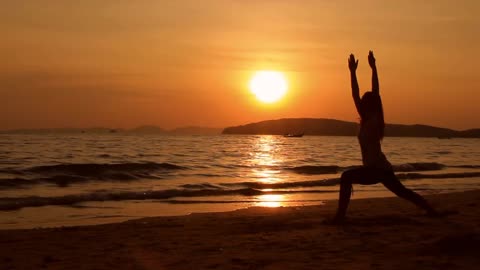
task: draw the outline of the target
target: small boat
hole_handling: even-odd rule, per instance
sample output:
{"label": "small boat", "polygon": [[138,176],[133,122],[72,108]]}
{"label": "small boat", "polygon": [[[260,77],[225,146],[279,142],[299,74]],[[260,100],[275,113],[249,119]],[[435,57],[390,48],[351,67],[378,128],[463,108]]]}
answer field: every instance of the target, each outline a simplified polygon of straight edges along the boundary
{"label": "small boat", "polygon": [[284,137],[303,137],[304,135],[304,133],[297,133],[293,134],[291,133],[287,133],[289,134],[284,134]]}

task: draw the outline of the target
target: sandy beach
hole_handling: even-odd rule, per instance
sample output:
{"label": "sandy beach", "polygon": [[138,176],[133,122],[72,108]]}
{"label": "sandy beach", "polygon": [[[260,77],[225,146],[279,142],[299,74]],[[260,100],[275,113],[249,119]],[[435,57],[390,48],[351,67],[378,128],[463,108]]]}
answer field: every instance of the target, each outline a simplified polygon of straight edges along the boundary
{"label": "sandy beach", "polygon": [[366,269],[423,270],[480,269],[480,83],[478,72],[480,0],[438,1],[237,1],[232,0],[134,1],[21,1],[2,1],[0,60],[0,270],[71,270],[284,269],[291,270]]}
{"label": "sandy beach", "polygon": [[340,226],[324,225],[324,220],[334,214],[337,201],[327,201],[325,205],[300,207],[264,208],[260,207],[222,213],[193,214],[186,216],[148,218],[104,225],[23,230],[0,230],[0,269],[479,269],[478,248],[480,244],[480,191],[432,195],[426,197],[439,209],[451,212],[448,216],[441,218],[429,218],[409,203],[398,198],[357,199],[352,201],[347,223]]}

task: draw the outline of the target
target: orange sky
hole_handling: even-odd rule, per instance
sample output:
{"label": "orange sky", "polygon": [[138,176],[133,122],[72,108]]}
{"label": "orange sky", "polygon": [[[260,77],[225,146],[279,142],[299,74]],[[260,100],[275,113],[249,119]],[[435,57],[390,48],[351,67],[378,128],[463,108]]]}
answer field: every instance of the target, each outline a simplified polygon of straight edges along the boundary
{"label": "orange sky", "polygon": [[[373,0],[364,1],[262,0],[201,0],[152,1],[103,0],[65,1],[61,0],[29,1],[4,1],[0,10],[0,129],[52,127],[87,127],[100,126],[128,128],[150,123],[166,128],[190,125],[220,127],[282,117],[319,117],[358,121],[351,98],[347,57],[351,51],[360,58],[358,75],[362,91],[370,89],[370,72],[366,58],[369,48],[376,54],[386,121],[392,123],[420,123],[460,129],[480,127],[480,78],[479,74],[480,22],[478,15],[480,2],[476,0],[454,1],[435,0],[425,1],[395,1]],[[254,70],[269,69],[284,71],[290,83],[289,93],[280,103],[264,105],[256,101],[246,86]]]}

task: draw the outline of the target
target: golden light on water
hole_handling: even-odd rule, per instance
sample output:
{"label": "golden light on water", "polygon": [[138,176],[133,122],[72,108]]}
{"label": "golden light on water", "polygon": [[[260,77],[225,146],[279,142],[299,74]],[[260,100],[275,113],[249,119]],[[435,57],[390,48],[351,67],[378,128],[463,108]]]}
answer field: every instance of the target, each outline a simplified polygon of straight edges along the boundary
{"label": "golden light on water", "polygon": [[286,93],[288,89],[287,81],[283,73],[276,71],[257,71],[252,78],[249,85],[251,92],[254,93],[257,99],[265,103],[272,103],[277,101],[281,99]]}
{"label": "golden light on water", "polygon": [[257,206],[268,207],[279,207],[283,206],[285,198],[284,199],[284,195],[276,194],[265,194],[267,195],[262,195],[258,196],[259,203],[258,201]]}
{"label": "golden light on water", "polygon": [[280,181],[279,175],[281,171],[275,167],[282,161],[282,160],[280,155],[276,155],[276,152],[278,152],[277,138],[274,136],[261,136],[256,139],[253,150],[250,154],[251,158],[249,162],[255,165],[253,171],[253,175],[257,177],[261,182],[266,183],[274,183]]}
{"label": "golden light on water", "polygon": [[[253,165],[252,173],[259,182],[268,184],[273,183],[281,182],[281,170],[277,168],[283,161],[280,149],[279,138],[275,136],[258,136],[253,143],[253,148],[250,154],[251,158],[249,161]],[[265,194],[256,197],[257,203],[255,205],[265,207],[279,207],[284,205],[286,196],[278,194]],[[264,189],[263,192],[268,192],[272,189]]]}

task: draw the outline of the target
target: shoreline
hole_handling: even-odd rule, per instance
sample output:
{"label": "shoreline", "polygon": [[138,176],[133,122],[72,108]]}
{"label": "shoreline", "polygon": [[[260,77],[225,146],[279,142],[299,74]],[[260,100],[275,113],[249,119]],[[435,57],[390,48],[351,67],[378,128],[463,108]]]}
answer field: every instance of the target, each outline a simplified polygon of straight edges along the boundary
{"label": "shoreline", "polygon": [[340,226],[323,225],[323,221],[334,214],[337,200],[325,201],[324,205],[270,208],[266,207],[255,207],[228,212],[204,213],[176,216],[150,217],[109,224],[53,228],[0,230],[0,260],[5,269],[154,269],[315,269],[373,269],[404,269],[408,267],[416,269],[438,269],[447,268],[476,269],[480,260],[476,251],[480,242],[480,190],[424,195],[438,210],[448,210],[454,214],[441,218],[428,218],[412,204],[396,197],[359,199],[351,200],[347,223]]}
{"label": "shoreline", "polygon": [[[215,197],[212,199],[191,200],[138,200],[106,201],[89,201],[76,205],[51,205],[36,207],[26,207],[11,211],[0,211],[2,218],[0,225],[0,231],[5,230],[52,229],[66,227],[89,226],[112,224],[147,218],[177,217],[200,214],[214,214],[240,211],[258,207],[275,208],[283,208],[316,206],[320,207],[332,201],[338,202],[338,191],[315,194],[301,193],[287,196],[279,194],[267,194],[247,197],[239,196],[224,200]],[[371,190],[371,186],[357,185],[351,199],[353,201],[368,199],[379,199],[397,197],[393,193],[382,186],[377,190]],[[461,188],[455,189],[420,191],[419,194],[423,196],[463,192],[477,189],[469,188],[461,182],[456,184]],[[474,179],[477,183],[480,178],[467,179],[467,184]]]}

